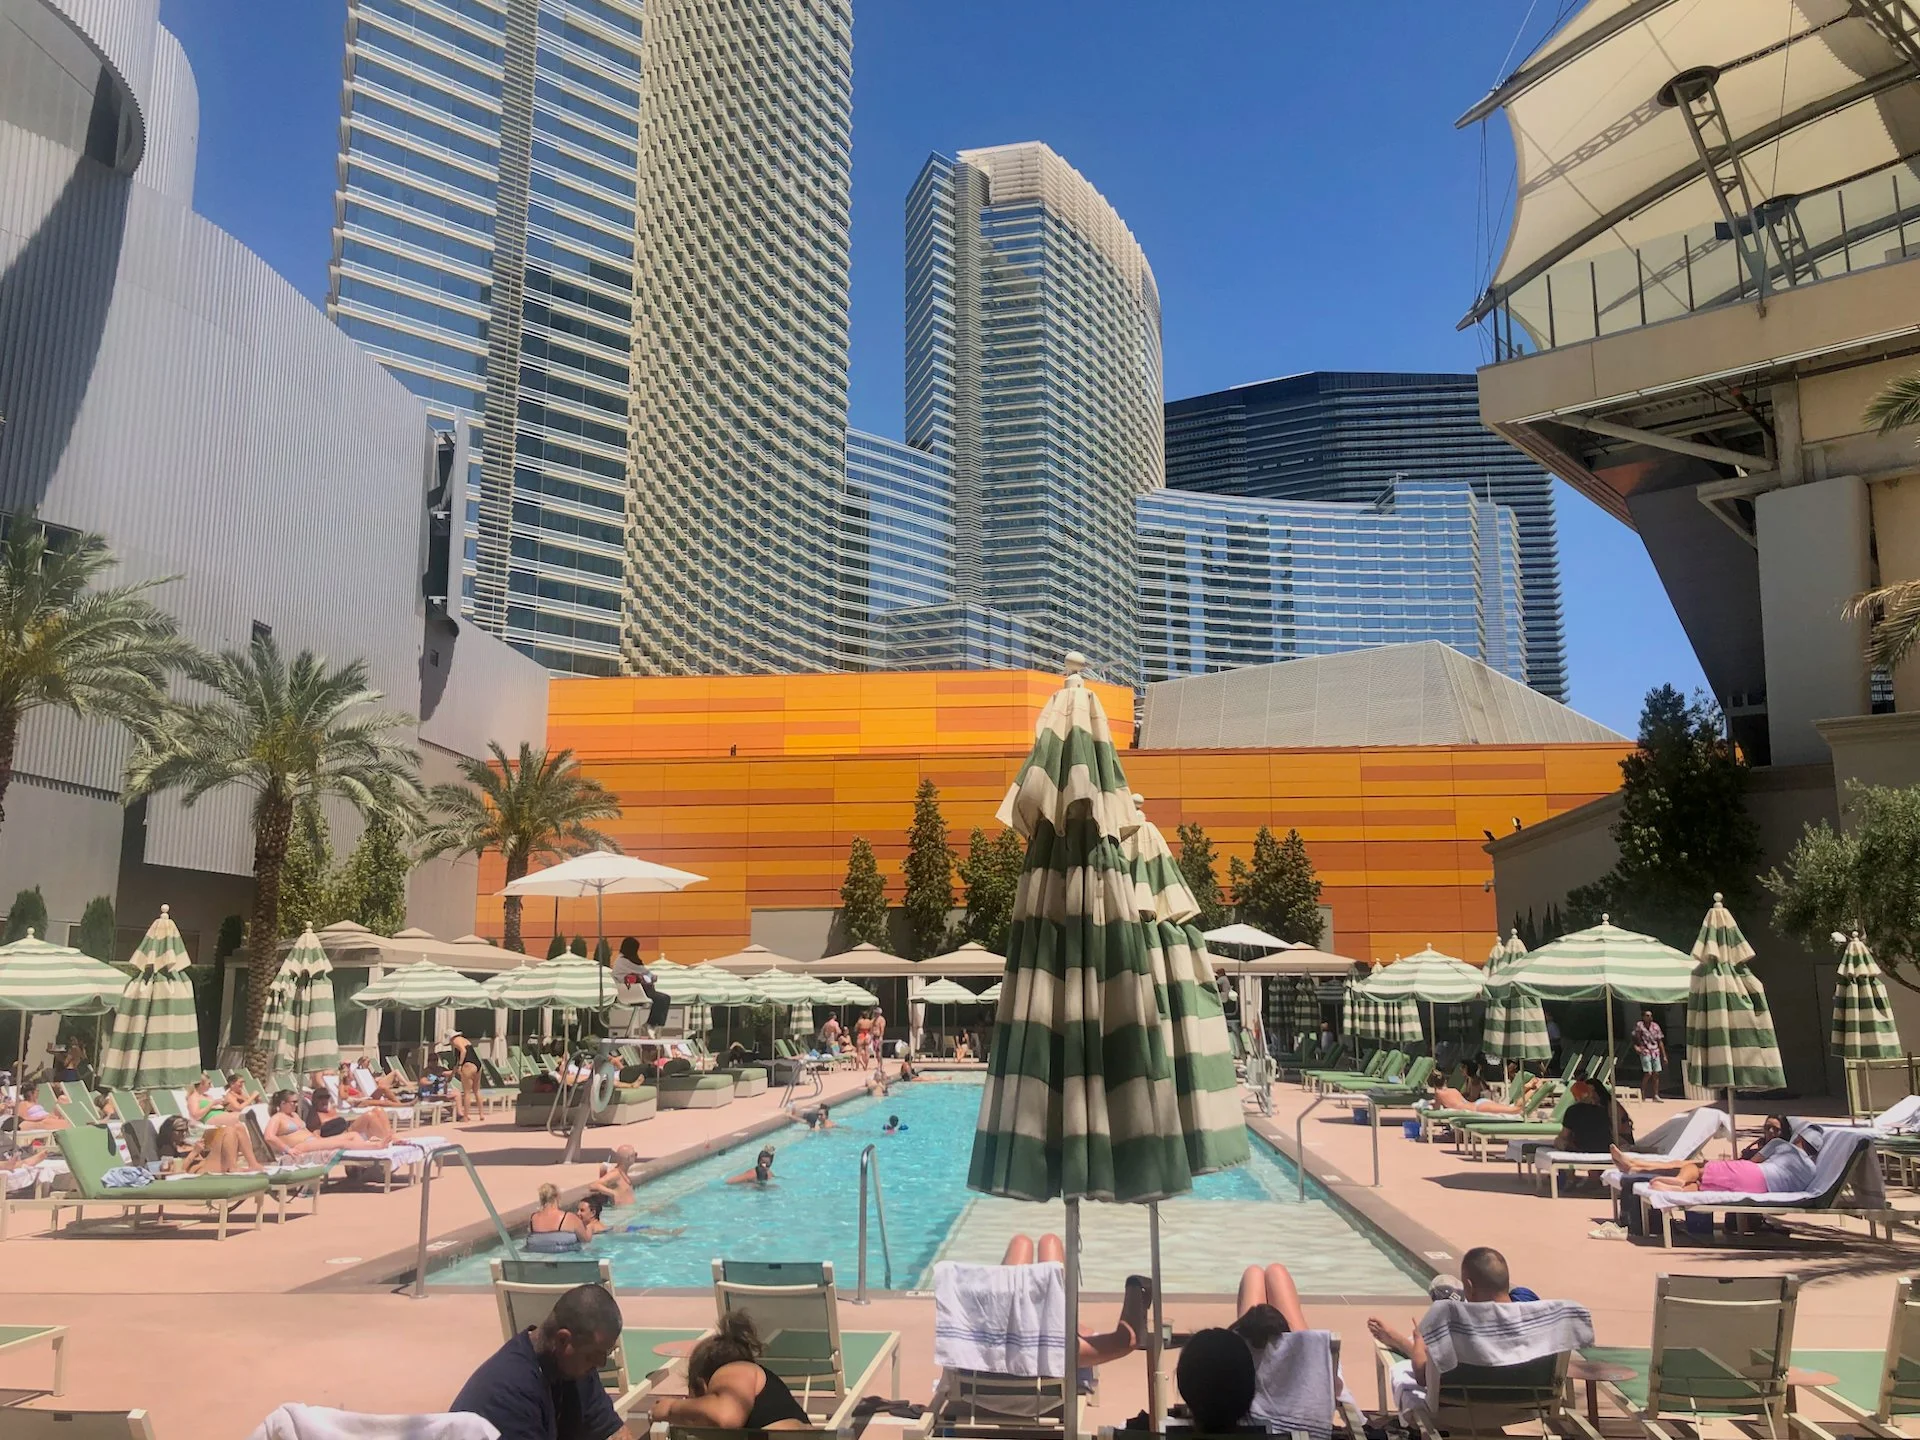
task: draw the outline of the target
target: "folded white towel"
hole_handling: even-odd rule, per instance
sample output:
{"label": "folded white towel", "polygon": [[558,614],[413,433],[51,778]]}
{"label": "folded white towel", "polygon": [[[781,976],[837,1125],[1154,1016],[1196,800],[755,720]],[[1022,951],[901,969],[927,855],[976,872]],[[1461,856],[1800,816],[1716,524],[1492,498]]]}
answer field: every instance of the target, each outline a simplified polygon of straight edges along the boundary
{"label": "folded white towel", "polygon": [[1256,1357],[1256,1393],[1248,1417],[1272,1434],[1301,1432],[1316,1440],[1329,1440],[1336,1402],[1336,1383],[1331,1332],[1313,1330],[1292,1332],[1280,1337]]}
{"label": "folded white towel", "polygon": [[935,1265],[935,1361],[943,1367],[1025,1377],[1062,1377],[1066,1372],[1065,1268],[1057,1262],[1010,1266],[941,1262]]}
{"label": "folded white towel", "polygon": [[289,1402],[272,1412],[252,1433],[248,1440],[498,1440],[500,1433],[495,1425],[478,1414],[466,1413],[403,1415],[366,1414]]}
{"label": "folded white towel", "polygon": [[1429,1380],[1463,1365],[1507,1367],[1592,1345],[1594,1337],[1590,1313],[1583,1305],[1561,1300],[1507,1303],[1442,1300],[1432,1305],[1420,1322],[1420,1333],[1429,1354]]}

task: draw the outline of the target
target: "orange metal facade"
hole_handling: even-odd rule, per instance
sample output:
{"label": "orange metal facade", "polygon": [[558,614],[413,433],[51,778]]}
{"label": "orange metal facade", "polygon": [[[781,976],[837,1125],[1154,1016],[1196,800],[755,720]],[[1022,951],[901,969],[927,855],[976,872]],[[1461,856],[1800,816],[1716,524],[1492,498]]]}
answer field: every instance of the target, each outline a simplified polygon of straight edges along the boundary
{"label": "orange metal facade", "polygon": [[[747,943],[754,908],[834,907],[853,837],[870,840],[895,902],[914,792],[922,777],[934,780],[957,849],[973,826],[987,826],[1028,748],[1034,718],[1058,677],[1020,672],[553,681],[549,743],[579,750],[586,768],[619,796],[624,815],[603,827],[628,851],[710,876],[709,882],[677,895],[607,897],[607,929],[690,963]],[[1249,853],[1258,826],[1300,829],[1333,907],[1336,949],[1355,956],[1389,958],[1430,944],[1455,954],[1485,955],[1497,925],[1483,832],[1533,824],[1617,789],[1624,744],[1131,751],[1126,772],[1170,840],[1177,824],[1199,822],[1214,841],[1224,886],[1228,855]],[[524,921],[529,950],[543,949],[552,927],[551,902],[528,902]],[[563,932],[591,930],[591,902],[568,902],[560,915]],[[1102,694],[1117,729],[1129,728],[1130,696]],[[499,900],[482,898],[482,925],[497,935]],[[497,857],[482,872],[483,895],[501,884]]]}

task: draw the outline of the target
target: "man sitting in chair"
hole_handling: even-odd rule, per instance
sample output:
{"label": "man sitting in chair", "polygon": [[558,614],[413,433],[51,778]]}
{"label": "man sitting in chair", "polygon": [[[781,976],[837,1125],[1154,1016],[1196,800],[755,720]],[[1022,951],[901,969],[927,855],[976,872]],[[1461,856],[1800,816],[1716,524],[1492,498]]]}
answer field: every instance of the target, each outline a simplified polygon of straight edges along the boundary
{"label": "man sitting in chair", "polygon": [[515,1336],[477,1369],[448,1407],[451,1411],[478,1414],[497,1428],[502,1440],[628,1440],[630,1434],[614,1410],[598,1373],[618,1343],[623,1322],[617,1302],[603,1287],[589,1283],[565,1292],[542,1323]]}
{"label": "man sitting in chair", "polygon": [[[1407,1359],[1395,1363],[1389,1375],[1395,1409],[1405,1410],[1411,1400],[1419,1399],[1429,1357],[1417,1320],[1411,1332],[1397,1332],[1379,1318],[1369,1317],[1368,1329],[1376,1341]],[[1508,1265],[1502,1253],[1490,1247],[1477,1247],[1468,1251],[1461,1260],[1461,1297],[1468,1302],[1514,1304]],[[1436,1304],[1450,1297],[1435,1295]]]}

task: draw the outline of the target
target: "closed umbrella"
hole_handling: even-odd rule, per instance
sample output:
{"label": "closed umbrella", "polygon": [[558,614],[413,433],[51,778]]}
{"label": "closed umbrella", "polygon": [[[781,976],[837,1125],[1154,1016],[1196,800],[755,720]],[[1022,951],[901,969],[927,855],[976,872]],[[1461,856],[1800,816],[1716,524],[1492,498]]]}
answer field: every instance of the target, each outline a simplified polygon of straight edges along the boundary
{"label": "closed umbrella", "polygon": [[[1170,1056],[1122,841],[1142,823],[1099,700],[1077,674],[1085,660],[1069,655],[1067,680],[1040,712],[1034,745],[997,815],[1028,842],[1016,892],[994,1037],[967,1180],[972,1190],[1018,1200],[1066,1200],[1066,1334],[1071,1348],[1078,1333],[1080,1200],[1152,1201],[1187,1192],[1192,1183]],[[1078,1387],[1068,1382],[1063,1427],[1069,1440],[1078,1439]]]}
{"label": "closed umbrella", "polygon": [[1542,1003],[1537,996],[1524,992],[1510,981],[1528,952],[1515,929],[1504,943],[1496,939],[1486,970],[1487,1006],[1482,1042],[1483,1052],[1493,1062],[1517,1061],[1522,1063],[1547,1060],[1551,1053]]}
{"label": "closed umbrella", "polygon": [[1351,977],[1346,981],[1343,993],[1343,1030],[1354,1041],[1377,1041],[1379,1037],[1379,1004],[1368,997],[1362,990],[1359,981]]}
{"label": "closed umbrella", "polygon": [[170,1089],[189,1085],[200,1075],[198,1026],[192,985],[187,976],[190,957],[165,904],[132,957],[133,974],[116,1004],[113,1026],[101,1067],[101,1083],[112,1087]]}
{"label": "closed umbrella", "polygon": [[1123,841],[1122,850],[1130,862],[1136,903],[1144,930],[1168,1052],[1172,1058],[1181,1132],[1192,1174],[1206,1174],[1244,1164],[1249,1156],[1245,1122],[1223,1008],[1206,942],[1194,921],[1201,911],[1161,830],[1142,814],[1137,829]]}
{"label": "closed umbrella", "polygon": [[1290,977],[1291,988],[1288,998],[1288,1012],[1295,1034],[1295,1048],[1299,1049],[1310,1039],[1317,1035],[1321,1019],[1321,1009],[1318,982],[1310,976]]}
{"label": "closed umbrella", "polygon": [[1883,976],[1860,934],[1855,930],[1847,944],[1837,977],[1830,1039],[1834,1053],[1844,1059],[1898,1059],[1903,1053]]}
{"label": "closed umbrella", "polygon": [[1733,1115],[1733,1096],[1739,1090],[1774,1089],[1784,1085],[1785,1079],[1764,987],[1747,963],[1756,954],[1717,892],[1691,951],[1695,964],[1687,1000],[1686,1023],[1686,1079],[1691,1086],[1728,1092],[1730,1119]]}
{"label": "closed umbrella", "polygon": [[275,1067],[299,1078],[315,1072],[336,1070],[340,1063],[331,962],[310,926],[294,944],[280,970],[276,983],[284,982],[284,1018],[276,1034],[274,1044]]}

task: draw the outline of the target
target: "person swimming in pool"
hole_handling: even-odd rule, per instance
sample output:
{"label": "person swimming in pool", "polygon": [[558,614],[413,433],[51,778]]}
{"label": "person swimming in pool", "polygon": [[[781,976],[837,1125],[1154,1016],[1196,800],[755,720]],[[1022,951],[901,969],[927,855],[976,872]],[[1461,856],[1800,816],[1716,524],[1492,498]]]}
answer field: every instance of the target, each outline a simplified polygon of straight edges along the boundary
{"label": "person swimming in pool", "polygon": [[885,1135],[892,1135],[905,1132],[909,1127],[902,1123],[897,1115],[890,1115],[881,1133]]}
{"label": "person swimming in pool", "polygon": [[836,1124],[831,1120],[828,1106],[823,1104],[815,1109],[807,1112],[804,1117],[808,1130],[823,1130],[837,1128]]}
{"label": "person swimming in pool", "polygon": [[725,1182],[729,1185],[751,1184],[765,1186],[772,1182],[772,1171],[775,1154],[774,1146],[766,1146],[759,1152],[753,1169],[730,1178]]}

